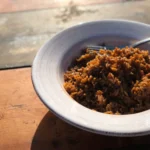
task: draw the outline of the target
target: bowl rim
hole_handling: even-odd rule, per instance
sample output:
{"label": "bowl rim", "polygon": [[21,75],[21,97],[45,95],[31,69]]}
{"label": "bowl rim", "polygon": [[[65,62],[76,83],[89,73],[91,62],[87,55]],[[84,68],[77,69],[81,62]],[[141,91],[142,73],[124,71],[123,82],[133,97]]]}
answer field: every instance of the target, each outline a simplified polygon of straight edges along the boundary
{"label": "bowl rim", "polygon": [[[98,129],[98,130],[88,126],[81,124],[79,123],[81,122],[76,122],[75,120],[71,120],[70,118],[65,116],[65,117],[57,111],[53,109],[53,107],[48,104],[43,96],[43,95],[40,90],[37,83],[38,82],[36,76],[36,70],[38,67],[37,65],[39,60],[39,56],[41,52],[48,44],[51,40],[56,38],[64,32],[66,32],[73,29],[78,28],[81,26],[98,23],[104,22],[102,23],[109,22],[113,22],[128,23],[132,23],[136,25],[141,25],[150,28],[150,25],[143,23],[135,21],[126,20],[120,19],[104,19],[104,20],[88,22],[81,23],[73,26],[69,28],[65,29],[60,32],[56,34],[55,35],[55,36],[50,39],[41,47],[36,55],[32,65],[31,79],[32,79],[33,86],[36,92],[40,99],[55,115],[64,120],[70,124],[72,124],[72,125],[88,131],[105,135],[118,136],[125,136],[123,137],[132,136],[136,136],[150,134],[150,127],[149,129],[134,131],[133,133],[132,131],[128,132],[124,131],[118,132],[106,130]],[[135,114],[132,115],[138,115],[139,113]],[[125,116],[130,116],[128,115],[122,115]],[[90,109],[86,108],[87,109],[89,110]],[[143,112],[146,113],[146,111]],[[95,113],[100,113],[98,112],[97,112]],[[143,113],[142,111],[141,113]],[[107,115],[106,113],[105,115]]]}

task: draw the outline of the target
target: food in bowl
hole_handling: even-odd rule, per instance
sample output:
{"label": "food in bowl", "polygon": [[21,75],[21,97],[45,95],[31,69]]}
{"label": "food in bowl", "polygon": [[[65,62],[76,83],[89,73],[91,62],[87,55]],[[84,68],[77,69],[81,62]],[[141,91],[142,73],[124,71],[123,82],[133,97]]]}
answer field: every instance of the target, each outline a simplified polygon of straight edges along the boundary
{"label": "food in bowl", "polygon": [[87,49],[82,52],[81,56],[74,60],[64,75],[64,87],[70,96],[79,103],[84,106],[93,110],[109,114],[131,114],[140,112],[146,110],[150,108],[150,57],[149,52],[145,50],[141,50],[138,48],[132,48],[126,47],[121,49],[116,47],[114,50],[108,50],[100,49],[99,51],[91,50]]}

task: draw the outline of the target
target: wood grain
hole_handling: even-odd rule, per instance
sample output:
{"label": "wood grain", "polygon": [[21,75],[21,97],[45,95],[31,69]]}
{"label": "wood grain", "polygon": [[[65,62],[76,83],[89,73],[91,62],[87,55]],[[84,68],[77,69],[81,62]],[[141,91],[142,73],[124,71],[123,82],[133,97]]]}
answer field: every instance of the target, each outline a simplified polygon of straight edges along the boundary
{"label": "wood grain", "polygon": [[0,95],[0,148],[1,150],[6,149],[26,149],[30,149],[30,147],[35,131],[44,115],[48,112],[48,109],[40,102],[33,89],[30,76],[30,70],[32,69],[22,69],[20,70],[1,71],[0,74],[0,90],[1,88]]}
{"label": "wood grain", "polygon": [[0,71],[0,150],[56,150],[72,150],[95,149],[95,150],[107,148],[119,148],[129,146],[126,148],[133,146],[139,146],[139,144],[145,144],[140,146],[146,149],[146,146],[149,145],[149,140],[150,136],[146,136],[133,138],[122,138],[103,136],[90,133],[76,128],[64,122],[52,114],[41,102],[34,91],[31,81],[31,71],[30,67],[25,69],[20,69],[12,70]]}

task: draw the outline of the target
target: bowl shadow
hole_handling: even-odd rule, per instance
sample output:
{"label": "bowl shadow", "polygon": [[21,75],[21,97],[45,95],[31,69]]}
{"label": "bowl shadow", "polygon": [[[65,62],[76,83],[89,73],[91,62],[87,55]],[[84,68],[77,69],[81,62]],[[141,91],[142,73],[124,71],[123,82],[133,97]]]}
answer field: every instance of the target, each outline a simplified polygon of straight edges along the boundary
{"label": "bowl shadow", "polygon": [[96,150],[101,149],[101,150],[105,149],[109,150],[110,149],[114,149],[126,150],[130,148],[134,148],[149,149],[149,140],[150,136],[134,137],[130,138],[124,137],[123,138],[119,137],[114,137],[106,136],[90,133],[74,127],[64,122],[55,116],[49,111],[44,117],[37,128],[37,129],[33,138],[31,146],[31,150],[55,150],[53,149],[62,150],[84,150],[84,149],[88,150],[92,150],[92,149]]}

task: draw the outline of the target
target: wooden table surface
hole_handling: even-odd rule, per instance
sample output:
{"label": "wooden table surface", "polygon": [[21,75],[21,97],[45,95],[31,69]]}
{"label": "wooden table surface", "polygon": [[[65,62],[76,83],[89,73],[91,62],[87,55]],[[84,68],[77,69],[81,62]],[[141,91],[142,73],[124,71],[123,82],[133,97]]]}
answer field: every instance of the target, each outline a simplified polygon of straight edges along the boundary
{"label": "wooden table surface", "polygon": [[63,150],[86,150],[90,149],[94,150],[114,148],[118,148],[125,147],[124,149],[128,149],[128,147],[134,147],[141,146],[141,149],[149,149],[145,146],[150,144],[150,136],[137,137],[131,138],[126,138],[112,137],[93,134],[76,128],[64,122],[52,114],[41,102],[34,91],[31,80],[31,68],[24,68],[26,69],[6,70],[0,71],[0,150],[56,150],[54,149]]}

